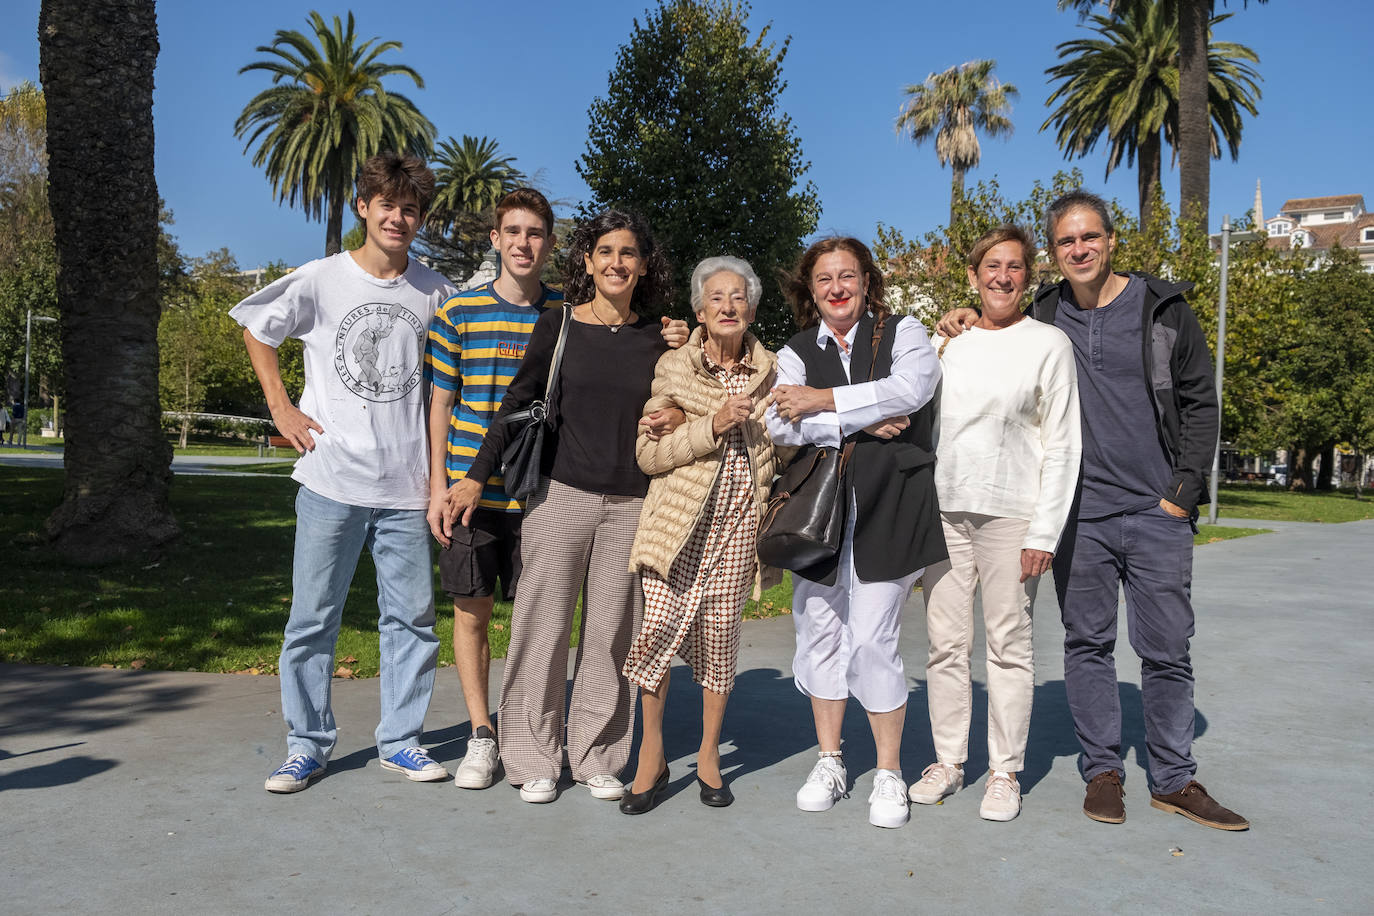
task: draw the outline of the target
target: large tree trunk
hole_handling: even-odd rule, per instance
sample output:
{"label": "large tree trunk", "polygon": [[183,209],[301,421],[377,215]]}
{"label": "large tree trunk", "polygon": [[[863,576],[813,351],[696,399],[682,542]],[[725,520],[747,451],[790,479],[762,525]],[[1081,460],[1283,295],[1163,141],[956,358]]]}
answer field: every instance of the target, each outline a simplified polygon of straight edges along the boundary
{"label": "large tree trunk", "polygon": [[1312,460],[1315,450],[1305,445],[1295,445],[1290,451],[1289,463],[1290,489],[1311,491],[1314,487],[1314,478]]}
{"label": "large tree trunk", "polygon": [[1336,467],[1335,443],[1327,443],[1321,447],[1321,461],[1317,476],[1316,485],[1316,490],[1327,491],[1333,489],[1333,477]]}
{"label": "large tree trunk", "polygon": [[329,256],[339,253],[343,247],[341,243],[343,214],[348,195],[346,179],[335,188],[329,199],[328,206],[326,230],[326,244],[325,255]]}
{"label": "large tree trunk", "polygon": [[168,504],[171,450],[161,431],[158,379],[158,196],[155,179],[152,110],[153,75],[158,49],[154,0],[44,0],[39,19],[40,75],[46,96],[49,188],[58,259],[57,287],[67,401],[64,500],[47,521],[46,534],[58,553],[78,563],[102,563],[162,545],[179,534]]}
{"label": "large tree trunk", "polygon": [[1143,137],[1138,148],[1138,197],[1140,226],[1143,231],[1149,225],[1156,204],[1161,172],[1161,138],[1159,130],[1153,134]]}
{"label": "large tree trunk", "polygon": [[1209,229],[1210,160],[1211,156],[1208,90],[1208,25],[1214,0],[1179,0],[1179,102],[1178,145],[1180,180],[1180,213],[1183,217],[1197,220],[1204,232]]}

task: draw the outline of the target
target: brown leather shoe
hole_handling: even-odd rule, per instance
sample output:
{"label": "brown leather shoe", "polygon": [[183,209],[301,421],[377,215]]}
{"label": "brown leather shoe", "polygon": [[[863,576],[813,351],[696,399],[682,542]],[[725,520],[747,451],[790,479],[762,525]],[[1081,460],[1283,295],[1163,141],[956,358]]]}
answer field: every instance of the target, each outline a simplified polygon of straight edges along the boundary
{"label": "brown leather shoe", "polygon": [[1097,774],[1088,782],[1083,810],[1088,817],[1099,822],[1119,824],[1125,821],[1124,793],[1119,775],[1116,771],[1110,770]]}
{"label": "brown leather shoe", "polygon": [[1202,785],[1194,780],[1177,792],[1168,794],[1152,794],[1150,805],[1161,810],[1180,814],[1200,824],[1217,829],[1231,831],[1247,830],[1250,825],[1246,819],[1216,802]]}

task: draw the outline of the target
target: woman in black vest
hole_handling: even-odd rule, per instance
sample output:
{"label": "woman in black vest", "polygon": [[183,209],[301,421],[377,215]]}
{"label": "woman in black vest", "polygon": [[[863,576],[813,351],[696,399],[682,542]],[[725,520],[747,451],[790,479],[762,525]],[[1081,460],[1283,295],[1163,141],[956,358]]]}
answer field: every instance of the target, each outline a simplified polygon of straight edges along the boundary
{"label": "woman in black vest", "polygon": [[798,640],[793,666],[797,688],[811,698],[820,758],[796,798],[799,809],[825,811],[847,792],[848,782],[840,745],[842,719],[851,693],[866,710],[875,739],[878,767],[869,801],[869,822],[880,827],[901,827],[909,818],[907,791],[900,770],[900,743],[908,691],[898,645],[901,610],[924,566],[946,557],[933,484],[932,399],[941,376],[938,361],[924,328],[913,318],[892,316],[883,305],[883,278],[866,246],[853,238],[826,238],[812,245],[803,255],[794,274],[786,278],[786,291],[801,331],[780,351],[774,405],[767,414],[769,431],[778,445],[854,447],[848,468],[850,506],[845,537],[838,557],[794,575],[793,617]]}

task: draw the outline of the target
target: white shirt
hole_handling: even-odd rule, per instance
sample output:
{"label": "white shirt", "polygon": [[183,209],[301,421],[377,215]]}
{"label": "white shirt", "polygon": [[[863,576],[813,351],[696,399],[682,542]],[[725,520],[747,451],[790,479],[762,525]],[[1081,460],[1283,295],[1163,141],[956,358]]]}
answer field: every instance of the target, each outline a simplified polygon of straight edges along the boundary
{"label": "white shirt", "polygon": [[306,264],[241,301],[229,314],[261,342],[276,349],[289,336],[303,341],[306,383],[298,407],[323,427],[323,433],[311,431],[317,446],[299,458],[291,476],[310,490],[337,502],[370,508],[425,509],[428,501],[428,461],[423,354],[429,323],[441,303],[457,291],[445,278],[411,258],[403,275],[390,279],[377,278],[364,271],[347,251]]}
{"label": "white shirt", "polygon": [[[1054,552],[1067,519],[1077,483],[1081,453],[1081,431],[1076,369],[1071,342],[1060,329],[1027,317],[1010,327],[994,330],[971,328],[948,342],[940,358],[943,373],[936,443],[935,483],[941,512],[968,512],[1030,521],[1023,548]],[[945,338],[936,336],[937,350]]]}
{"label": "white shirt", "polygon": [[[767,427],[774,441],[786,445],[797,446],[806,444],[839,446],[846,436],[886,419],[912,414],[929,402],[940,380],[940,367],[925,328],[911,316],[900,316],[897,320],[892,356],[892,368],[889,377],[833,388],[832,392],[836,410],[809,414],[795,423],[785,420],[778,414],[776,406],[771,404],[766,414]],[[805,365],[789,343],[778,354],[778,385],[806,385]],[[856,323],[845,336],[846,347],[839,347],[841,364],[849,372],[851,350],[859,328]],[[830,328],[822,321],[817,328],[815,346],[824,351],[827,338],[836,338]],[[861,375],[868,377],[866,365]]]}

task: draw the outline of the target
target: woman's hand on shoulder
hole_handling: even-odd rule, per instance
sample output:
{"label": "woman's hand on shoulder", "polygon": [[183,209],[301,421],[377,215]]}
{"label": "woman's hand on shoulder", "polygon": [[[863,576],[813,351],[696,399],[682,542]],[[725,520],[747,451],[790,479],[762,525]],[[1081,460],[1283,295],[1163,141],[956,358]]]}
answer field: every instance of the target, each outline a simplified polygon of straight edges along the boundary
{"label": "woman's hand on shoulder", "polygon": [[950,339],[959,336],[964,330],[973,326],[979,320],[979,315],[976,310],[966,307],[960,307],[946,313],[937,321],[935,329],[938,334]]}
{"label": "woman's hand on shoulder", "polygon": [[678,349],[686,343],[690,335],[687,324],[684,320],[671,318],[664,315],[661,319],[661,336],[669,348]]}

